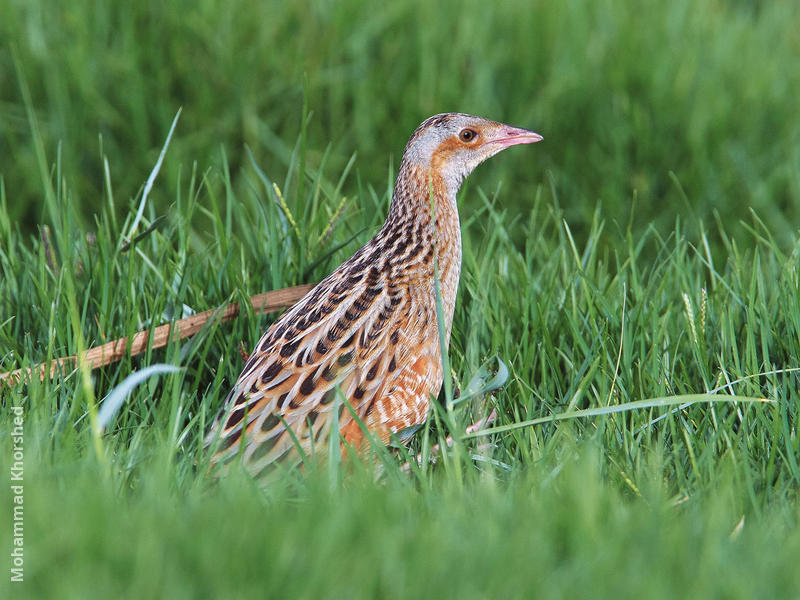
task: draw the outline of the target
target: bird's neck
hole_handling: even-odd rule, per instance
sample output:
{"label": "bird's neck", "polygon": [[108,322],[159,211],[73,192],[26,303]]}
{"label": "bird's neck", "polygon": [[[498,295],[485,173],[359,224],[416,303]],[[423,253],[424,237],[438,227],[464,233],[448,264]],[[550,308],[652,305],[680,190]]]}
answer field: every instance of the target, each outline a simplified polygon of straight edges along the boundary
{"label": "bird's neck", "polygon": [[449,181],[438,172],[428,166],[404,161],[401,165],[396,182],[389,214],[380,235],[400,236],[407,242],[410,251],[419,250],[408,263],[409,268],[421,270],[424,280],[433,281],[435,256],[443,304],[448,340],[451,328],[462,258],[461,235],[456,196],[461,181]]}

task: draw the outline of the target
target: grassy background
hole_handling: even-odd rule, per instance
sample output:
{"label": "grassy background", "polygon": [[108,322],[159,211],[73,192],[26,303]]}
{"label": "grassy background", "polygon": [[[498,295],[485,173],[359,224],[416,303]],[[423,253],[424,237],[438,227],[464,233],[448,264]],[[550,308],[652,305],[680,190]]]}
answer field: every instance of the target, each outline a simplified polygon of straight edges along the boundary
{"label": "grassy background", "polygon": [[[469,457],[478,440],[465,440],[439,462],[403,477],[391,460],[378,486],[367,468],[344,474],[336,466],[282,479],[263,492],[238,473],[216,484],[203,475],[202,435],[241,366],[239,341],[251,345],[272,318],[245,314],[228,324],[214,324],[193,339],[92,372],[0,390],[4,418],[11,404],[25,405],[25,584],[14,587],[0,574],[0,596],[63,596],[474,597],[788,597],[798,595],[800,449],[796,373],[759,374],[800,366],[800,291],[797,223],[800,206],[800,94],[798,13],[791,2],[498,3],[398,2],[380,13],[360,3],[154,3],[133,8],[77,1],[65,5],[1,0],[0,54],[0,372],[46,360],[265,290],[320,279],[371,236],[387,210],[393,171],[409,133],[426,115],[460,109],[536,129],[546,142],[505,153],[477,171],[463,191],[464,268],[451,348],[454,375],[464,388],[485,361],[498,355],[512,372],[505,388],[440,419],[414,443],[418,452],[496,406],[502,426],[569,410],[710,390],[775,399],[774,405],[697,404],[679,412],[654,409],[520,428],[492,436],[481,461]],[[90,407],[133,371],[158,362],[182,364],[185,370],[138,387],[96,447]],[[122,251],[140,196],[178,106],[184,109],[138,231],[156,225],[132,250]],[[12,449],[6,417],[0,423],[0,472],[8,472]],[[10,489],[0,485],[0,512],[10,514]],[[296,225],[277,204],[276,182]],[[9,529],[1,527],[0,549],[11,548]]]}
{"label": "grassy background", "polygon": [[[309,161],[318,165],[327,148],[330,166],[337,172],[358,151],[358,171],[366,181],[382,181],[391,159],[396,163],[410,131],[427,115],[450,110],[472,112],[541,131],[548,147],[534,159],[517,152],[479,177],[489,189],[500,179],[514,186],[503,202],[524,212],[525,200],[548,172],[568,202],[564,202],[572,227],[584,227],[599,200],[609,221],[654,223],[667,235],[677,212],[707,220],[715,210],[729,227],[752,206],[784,242],[793,235],[800,192],[800,120],[795,109],[800,71],[790,68],[800,54],[795,1],[613,2],[436,2],[405,0],[380,11],[361,1],[323,2],[238,0],[221,7],[217,2],[176,0],[133,8],[84,0],[57,4],[23,0],[1,0],[0,34],[16,50],[51,159],[61,143],[64,174],[83,215],[90,221],[103,194],[103,154],[108,156],[111,178],[123,204],[135,193],[153,162],[177,107],[185,108],[181,128],[164,171],[166,191],[176,188],[182,168],[194,163],[219,166],[219,147],[227,152],[235,190],[241,190],[246,143],[268,173],[285,166],[288,150],[300,131],[303,91],[314,114],[308,125]],[[43,219],[38,169],[8,43],[0,50],[1,169],[12,198],[12,216],[32,228]],[[153,198],[163,210],[169,203],[169,194]],[[350,179],[344,192],[352,197],[357,183]]]}

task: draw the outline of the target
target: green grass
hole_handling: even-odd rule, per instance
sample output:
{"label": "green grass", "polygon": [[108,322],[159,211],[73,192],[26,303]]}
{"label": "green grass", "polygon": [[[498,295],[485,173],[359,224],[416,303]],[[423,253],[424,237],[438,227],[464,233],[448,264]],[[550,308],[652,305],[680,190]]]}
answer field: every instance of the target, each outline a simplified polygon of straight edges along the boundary
{"label": "green grass", "polygon": [[607,483],[602,472],[602,448],[577,453],[555,474],[550,466],[537,465],[502,485],[489,478],[472,481],[466,490],[441,480],[422,490],[401,482],[382,487],[362,479],[332,493],[316,479],[291,493],[279,488],[267,497],[240,478],[229,479],[210,492],[191,486],[175,489],[172,481],[147,469],[147,479],[135,490],[110,491],[108,479],[94,475],[84,462],[62,483],[63,474],[35,473],[29,482],[26,583],[9,589],[4,577],[6,597],[96,597],[280,597],[402,598],[407,597],[519,598],[612,597],[793,597],[797,590],[796,556],[800,550],[800,533],[786,524],[797,512],[756,517],[748,513],[738,536],[732,533],[743,516],[730,492],[732,480],[722,476],[720,492],[679,504],[663,495],[659,480],[649,482],[636,502]]}
{"label": "green grass", "polygon": [[[535,4],[531,11],[511,2],[480,15],[474,6],[440,19],[426,3],[402,2],[380,15],[354,4],[240,3],[222,13],[211,3],[120,9],[79,2],[60,9],[61,27],[37,4],[4,1],[1,30],[14,33],[14,50],[0,48],[0,145],[0,372],[34,364],[263,291],[321,279],[376,231],[387,211],[394,164],[412,127],[433,111],[459,108],[542,130],[544,143],[505,152],[477,171],[461,194],[464,262],[449,359],[462,390],[485,363],[499,356],[511,373],[503,389],[457,406],[452,416],[443,408],[411,445],[415,454],[453,433],[458,443],[436,462],[402,475],[397,458],[386,460],[379,482],[368,466],[331,464],[278,478],[264,491],[239,472],[217,482],[204,474],[203,434],[241,368],[240,341],[249,348],[274,316],[243,314],[228,324],[213,323],[196,337],[96,370],[0,389],[0,473],[9,473],[12,460],[10,406],[25,406],[25,584],[11,584],[1,560],[0,597],[652,597],[795,597],[799,593],[800,447],[798,436],[800,344],[799,119],[793,100],[800,88],[790,57],[800,41],[788,26],[793,5],[649,3],[646,10],[608,3]],[[772,399],[772,404],[717,402],[672,409],[657,407],[517,427],[521,422],[578,410],[709,391]],[[151,378],[135,390],[103,434],[93,425],[97,403],[134,371],[159,363],[181,364],[183,371]],[[147,234],[124,251],[147,179],[180,104],[184,108],[136,232]],[[503,433],[461,440],[464,426],[496,407]],[[0,556],[11,552],[11,489],[5,482],[0,490]],[[302,89],[313,116],[304,120]]]}
{"label": "green grass", "polygon": [[[240,194],[246,183],[239,168],[248,164],[245,144],[270,174],[284,169],[292,141],[300,134],[303,91],[314,114],[307,127],[309,164],[318,164],[326,151],[334,172],[341,171],[353,153],[359,152],[358,169],[366,182],[384,178],[391,156],[396,164],[410,131],[427,115],[459,109],[540,131],[547,146],[534,159],[520,152],[476,175],[490,189],[502,180],[519,192],[503,196],[520,213],[547,169],[566,198],[565,210],[573,227],[583,232],[599,199],[609,221],[627,222],[631,216],[640,227],[653,222],[667,236],[676,211],[705,220],[717,212],[729,230],[752,205],[783,243],[790,243],[799,214],[800,116],[796,109],[800,70],[791,68],[800,52],[796,25],[800,15],[794,0],[719,2],[715,0],[642,1],[504,2],[403,0],[380,12],[360,0],[302,2],[238,0],[221,8],[217,2],[180,0],[136,6],[80,0],[56,6],[36,0],[1,0],[0,36],[12,42],[0,48],[0,169],[12,194],[12,216],[33,227],[42,221],[39,175],[12,57],[13,49],[41,120],[43,138],[52,158],[57,143],[62,143],[63,167],[75,199],[89,223],[102,194],[104,173],[100,156],[107,154],[114,188],[132,196],[153,162],[176,110],[184,107],[181,129],[164,172],[167,191],[178,185],[182,164],[221,165],[215,145],[223,145],[229,157],[233,186]],[[162,211],[170,203],[168,193],[153,198]],[[358,183],[349,179],[344,194],[354,197]]]}

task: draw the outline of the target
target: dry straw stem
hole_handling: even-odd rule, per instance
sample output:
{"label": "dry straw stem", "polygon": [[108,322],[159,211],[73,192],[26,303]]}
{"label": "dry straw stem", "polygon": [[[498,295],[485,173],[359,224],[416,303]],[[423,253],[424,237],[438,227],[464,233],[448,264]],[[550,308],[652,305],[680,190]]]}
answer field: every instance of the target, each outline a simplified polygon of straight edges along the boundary
{"label": "dry straw stem", "polygon": [[[150,331],[140,331],[131,338],[121,338],[87,350],[82,357],[91,370],[120,360],[127,355],[134,356],[143,353],[149,348],[155,349],[165,346],[174,334],[179,340],[188,337],[198,332],[219,309],[211,309],[174,322],[159,326],[152,330],[152,343]],[[313,288],[312,283],[298,286],[276,290],[252,296],[250,301],[256,313],[263,312],[271,312],[292,305]],[[59,373],[75,369],[78,364],[77,355],[72,355],[34,366],[0,374],[0,382],[13,384],[23,380],[29,380],[34,372],[39,372],[39,379],[53,378]],[[240,311],[239,303],[231,303],[223,308],[218,317],[220,321],[227,321],[236,317]]]}

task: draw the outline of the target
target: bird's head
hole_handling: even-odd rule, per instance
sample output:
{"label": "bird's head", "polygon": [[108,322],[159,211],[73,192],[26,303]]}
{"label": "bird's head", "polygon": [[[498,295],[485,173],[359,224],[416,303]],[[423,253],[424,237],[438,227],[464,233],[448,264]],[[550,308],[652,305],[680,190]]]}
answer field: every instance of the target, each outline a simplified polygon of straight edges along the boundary
{"label": "bird's head", "polygon": [[479,117],[460,113],[443,113],[429,118],[420,125],[409,140],[404,153],[403,160],[416,166],[423,167],[436,177],[440,177],[447,187],[453,191],[457,190],[464,178],[470,174],[474,168],[487,159],[508,147],[519,144],[528,144],[543,140],[539,134]]}

